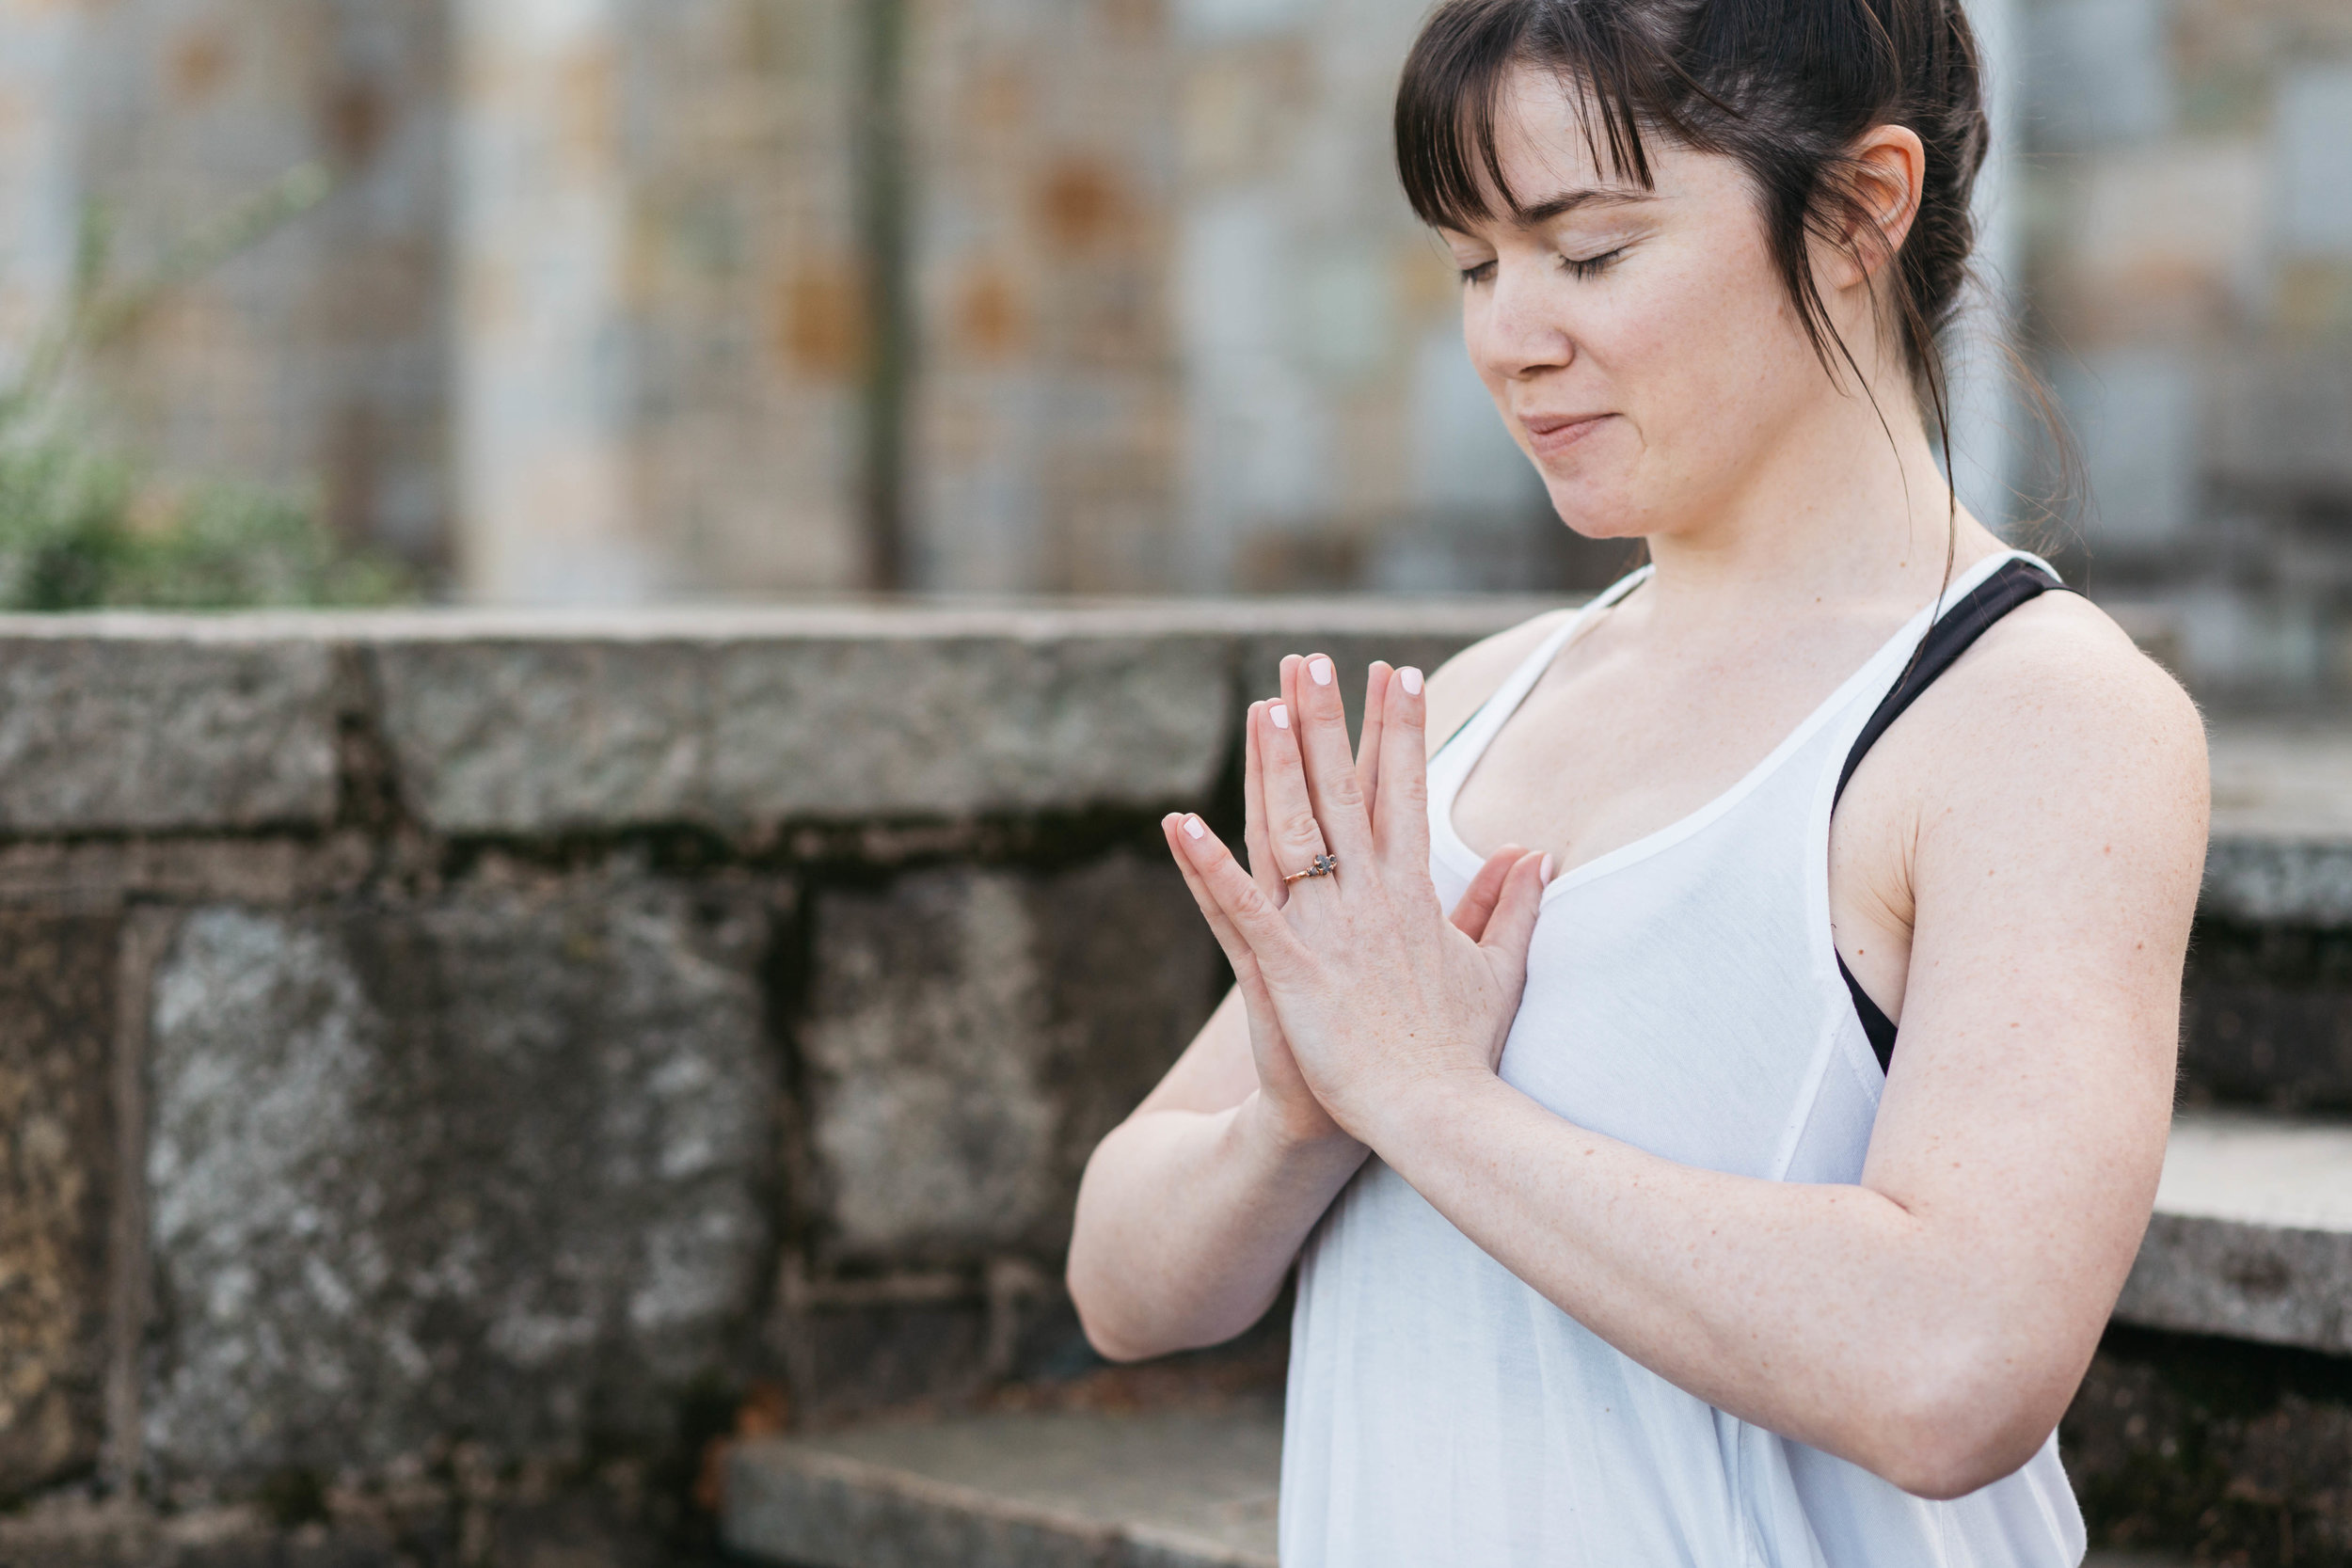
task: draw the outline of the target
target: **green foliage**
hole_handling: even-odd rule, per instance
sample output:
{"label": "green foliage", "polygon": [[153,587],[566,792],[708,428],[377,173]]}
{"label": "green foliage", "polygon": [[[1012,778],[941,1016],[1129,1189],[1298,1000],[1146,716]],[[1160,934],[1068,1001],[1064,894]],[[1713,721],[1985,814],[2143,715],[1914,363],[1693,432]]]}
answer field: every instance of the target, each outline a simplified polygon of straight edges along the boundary
{"label": "green foliage", "polygon": [[15,385],[0,388],[0,610],[61,610],[135,606],[187,609],[382,604],[414,596],[414,586],[401,565],[374,552],[351,549],[333,537],[311,504],[295,496],[223,483],[202,483],[175,496],[145,482],[133,463],[79,436],[64,388],[85,354],[128,331],[170,290],[253,245],[325,198],[332,184],[318,166],[306,164],[168,248],[153,276],[126,286],[108,281],[109,233],[103,213],[86,216],[72,294],[61,318],[32,343]]}

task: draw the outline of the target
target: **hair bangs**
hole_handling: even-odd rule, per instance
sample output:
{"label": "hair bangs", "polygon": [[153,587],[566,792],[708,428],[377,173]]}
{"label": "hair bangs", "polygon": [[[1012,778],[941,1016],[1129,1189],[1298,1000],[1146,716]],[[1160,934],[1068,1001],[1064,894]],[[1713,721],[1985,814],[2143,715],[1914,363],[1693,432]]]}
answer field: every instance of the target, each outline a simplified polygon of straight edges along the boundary
{"label": "hair bangs", "polygon": [[1550,71],[1563,86],[1596,168],[1650,189],[1653,180],[1640,126],[1661,116],[1647,88],[1661,62],[1643,60],[1641,44],[1579,5],[1531,7],[1518,0],[1455,0],[1440,8],[1416,40],[1403,70],[1395,104],[1394,137],[1400,180],[1415,215],[1432,227],[1465,231],[1500,215],[1519,213],[1522,203],[1503,173],[1499,148],[1499,105],[1512,71],[1523,67]]}

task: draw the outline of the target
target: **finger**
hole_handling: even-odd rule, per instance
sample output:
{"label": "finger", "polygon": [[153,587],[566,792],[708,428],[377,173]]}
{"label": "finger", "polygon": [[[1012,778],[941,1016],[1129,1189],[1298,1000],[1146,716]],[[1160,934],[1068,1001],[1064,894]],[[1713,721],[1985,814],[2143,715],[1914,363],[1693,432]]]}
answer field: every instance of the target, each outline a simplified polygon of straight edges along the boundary
{"label": "finger", "polygon": [[1421,671],[1409,666],[1399,670],[1389,683],[1382,736],[1381,781],[1375,838],[1382,864],[1408,870],[1426,869],[1430,854],[1426,775],[1426,705]]}
{"label": "finger", "polygon": [[1245,845],[1251,875],[1279,908],[1286,901],[1287,892],[1267,838],[1263,785],[1263,748],[1260,736],[1266,723],[1264,712],[1269,704],[1262,701],[1251,704],[1246,718],[1245,752]]}
{"label": "finger", "polygon": [[1376,659],[1369,666],[1362,723],[1356,752],[1359,784],[1367,813],[1376,823],[1377,776],[1385,717],[1386,689],[1392,673],[1391,665]]}
{"label": "finger", "polygon": [[[1270,848],[1270,863],[1279,878],[1309,870],[1315,859],[1329,848],[1313,812],[1300,756],[1294,709],[1286,702],[1265,704],[1259,731],[1264,827]],[[1294,882],[1287,885],[1294,894],[1301,884]]]}
{"label": "finger", "polygon": [[1182,876],[1235,974],[1236,984],[1246,990],[1263,985],[1255,956],[1210,891],[1179,840],[1186,818],[1184,814],[1170,813],[1162,819],[1163,832]]}
{"label": "finger", "polygon": [[1312,654],[1305,660],[1297,685],[1298,698],[1294,713],[1312,810],[1327,844],[1345,861],[1352,855],[1370,859],[1374,839],[1347,735],[1345,712],[1338,686],[1336,662],[1325,654]]}
{"label": "finger", "polygon": [[1271,1039],[1279,1037],[1279,1024],[1255,956],[1211,895],[1177,841],[1184,820],[1184,815],[1172,813],[1163,818],[1163,832],[1180,871],[1234,973],[1236,992],[1241,998],[1255,1038]]}
{"label": "finger", "polygon": [[1171,835],[1179,855],[1199,877],[1206,893],[1253,958],[1260,973],[1271,981],[1301,967],[1306,952],[1280,910],[1275,907],[1216,836],[1196,814],[1180,818]]}
{"label": "finger", "polygon": [[1502,847],[1486,860],[1455,904],[1451,918],[1455,927],[1475,941],[1482,940],[1509,872],[1527,852],[1523,847],[1515,844]]}
{"label": "finger", "polygon": [[1480,945],[1496,966],[1498,973],[1515,991],[1524,981],[1527,954],[1540,911],[1542,894],[1549,879],[1551,857],[1530,851],[1510,867]]}

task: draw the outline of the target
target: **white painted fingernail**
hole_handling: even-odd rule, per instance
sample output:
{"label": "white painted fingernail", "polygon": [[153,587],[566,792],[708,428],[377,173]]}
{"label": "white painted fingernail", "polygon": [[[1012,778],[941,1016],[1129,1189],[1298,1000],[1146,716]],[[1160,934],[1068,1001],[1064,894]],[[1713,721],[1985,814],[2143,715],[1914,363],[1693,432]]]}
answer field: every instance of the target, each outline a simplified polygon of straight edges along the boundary
{"label": "white painted fingernail", "polygon": [[1412,695],[1419,695],[1422,689],[1422,674],[1416,667],[1406,667],[1399,673],[1400,679],[1406,692]]}
{"label": "white painted fingernail", "polygon": [[1551,854],[1546,853],[1539,866],[1539,880],[1546,885],[1552,879],[1554,873],[1554,861]]}
{"label": "white painted fingernail", "polygon": [[1309,671],[1316,685],[1327,686],[1332,683],[1334,676],[1334,666],[1327,657],[1318,656],[1309,660]]}
{"label": "white painted fingernail", "polygon": [[1269,704],[1268,712],[1275,728],[1286,730],[1289,726],[1289,718],[1286,705],[1279,703]]}
{"label": "white painted fingernail", "polygon": [[1197,840],[1202,838],[1205,833],[1205,825],[1197,816],[1187,816],[1184,822],[1184,830],[1188,836]]}

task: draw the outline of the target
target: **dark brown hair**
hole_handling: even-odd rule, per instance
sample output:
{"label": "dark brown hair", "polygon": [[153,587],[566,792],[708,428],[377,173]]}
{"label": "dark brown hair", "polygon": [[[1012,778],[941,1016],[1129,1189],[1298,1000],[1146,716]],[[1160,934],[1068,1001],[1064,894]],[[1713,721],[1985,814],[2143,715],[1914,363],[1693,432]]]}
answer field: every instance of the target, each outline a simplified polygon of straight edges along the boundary
{"label": "dark brown hair", "polygon": [[1410,204],[1424,223],[1464,230],[1491,216],[1489,195],[1516,207],[1497,152],[1496,111],[1508,74],[1518,66],[1554,73],[1568,88],[1596,166],[1649,189],[1654,183],[1644,137],[1652,132],[1739,161],[1756,192],[1772,261],[1823,371],[1838,380],[1831,345],[1868,391],[1857,363],[1829,318],[1813,277],[1807,239],[1820,238],[1861,259],[1855,236],[1874,236],[1862,165],[1848,150],[1874,124],[1908,126],[1926,150],[1917,213],[1889,268],[1883,309],[1891,312],[1920,406],[1932,410],[1944,451],[1950,452],[1947,372],[1938,339],[1957,314],[1976,237],[1968,199],[1990,139],[1977,42],[1959,0],[1444,0],[1426,23],[1405,65],[1393,117],[1399,170]]}

